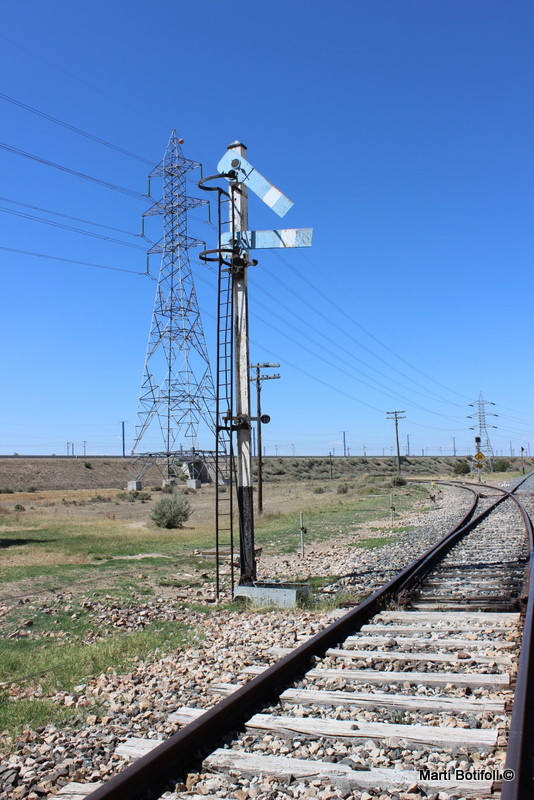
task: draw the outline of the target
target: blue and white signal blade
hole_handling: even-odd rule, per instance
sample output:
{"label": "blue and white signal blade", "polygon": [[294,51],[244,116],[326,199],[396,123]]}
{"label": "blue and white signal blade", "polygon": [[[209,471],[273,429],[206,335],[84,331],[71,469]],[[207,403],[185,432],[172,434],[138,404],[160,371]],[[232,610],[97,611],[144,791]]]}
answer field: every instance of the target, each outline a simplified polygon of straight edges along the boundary
{"label": "blue and white signal blade", "polygon": [[243,183],[262,200],[262,201],[282,218],[290,209],[295,204],[262,175],[245,159],[229,148],[216,167],[220,173],[226,173],[233,169],[236,173],[238,181]]}
{"label": "blue and white signal blade", "polygon": [[[235,233],[234,238],[237,244],[242,248],[246,250],[262,249],[308,247],[312,245],[313,228],[302,228],[300,229],[289,229],[254,231],[240,231]],[[225,246],[230,245],[232,238],[230,233],[224,233],[221,237],[221,246]]]}

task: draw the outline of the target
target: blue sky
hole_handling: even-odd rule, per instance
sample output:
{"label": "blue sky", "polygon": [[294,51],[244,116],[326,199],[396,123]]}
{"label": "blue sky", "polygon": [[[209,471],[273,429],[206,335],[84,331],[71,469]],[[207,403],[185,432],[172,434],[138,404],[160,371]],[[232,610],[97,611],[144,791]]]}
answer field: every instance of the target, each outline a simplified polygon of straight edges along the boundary
{"label": "blue sky", "polygon": [[[0,295],[3,388],[0,404],[0,453],[64,453],[70,441],[79,453],[121,453],[121,421],[126,420],[127,450],[132,444],[155,285],[145,272],[145,242],[139,238],[141,214],[148,208],[146,175],[161,160],[173,127],[185,139],[184,155],[200,162],[211,175],[230,141],[244,141],[251,162],[296,202],[282,222],[254,197],[250,201],[251,228],[314,227],[314,245],[309,251],[261,252],[259,266],[250,269],[251,360],[280,362],[281,379],[263,384],[263,409],[273,420],[263,431],[266,454],[342,454],[342,430],[351,454],[390,452],[395,432],[385,412],[402,409],[401,444],[417,454],[472,450],[468,404],[482,395],[496,406],[488,406],[491,440],[497,453],[534,446],[532,350],[533,138],[534,7],[526,0],[333,0],[329,4],[302,1],[172,0],[96,2],[23,0],[3,6],[2,65],[1,230],[2,291]],[[214,355],[215,276],[194,258],[193,266],[209,351]],[[129,190],[130,194],[87,181],[6,149],[6,145]],[[20,102],[140,157],[120,153],[21,107]],[[13,210],[128,242],[120,244],[18,216]],[[214,248],[214,232],[198,209],[190,231]],[[156,217],[146,229],[152,240],[162,236]],[[131,273],[73,264],[69,260],[98,264]],[[80,223],[21,205],[86,220]],[[151,257],[151,272],[157,276],[157,258]],[[49,255],[45,260],[16,250]]]}

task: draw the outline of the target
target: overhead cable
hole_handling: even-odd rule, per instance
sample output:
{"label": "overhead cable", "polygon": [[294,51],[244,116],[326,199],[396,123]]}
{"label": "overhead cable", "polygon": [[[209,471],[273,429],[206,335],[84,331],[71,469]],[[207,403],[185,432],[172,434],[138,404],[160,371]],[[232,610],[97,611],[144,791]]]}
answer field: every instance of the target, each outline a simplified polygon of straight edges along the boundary
{"label": "overhead cable", "polygon": [[0,250],[20,254],[56,261],[75,264],[79,265],[108,270],[128,273],[145,277],[149,277],[153,279],[151,275],[147,272],[140,272],[124,268],[115,267],[71,259],[45,254],[8,247],[4,246],[0,246]]}
{"label": "overhead cable", "polygon": [[60,120],[52,116],[19,101],[4,94],[0,93],[0,99],[11,103],[56,124],[116,151],[146,164],[153,166],[152,162],[146,159],[98,137],[88,132]]}
{"label": "overhead cable", "polygon": [[148,200],[147,195],[136,192],[125,187],[119,186],[69,168],[35,155],[16,148],[6,143],[0,142],[0,148],[12,153],[25,157],[47,166],[50,166],[75,176],[128,195],[137,199]]}
{"label": "overhead cable", "polygon": [[427,379],[438,385],[442,388],[464,399],[465,396],[453,389],[446,386],[425,373],[417,367],[409,362],[362,325],[354,320],[353,316],[349,314],[326,295],[323,289],[320,289],[316,286],[278,252],[274,250],[274,254],[281,260],[303,281],[319,295],[323,301],[325,300],[334,308],[354,325],[365,333],[378,344],[409,367],[417,372]]}
{"label": "overhead cable", "polygon": [[122,233],[139,238],[143,238],[141,234],[136,233],[120,228],[89,220],[68,215],[55,211],[28,204],[8,198],[0,196],[0,201],[6,202],[33,210],[71,220]]}
{"label": "overhead cable", "polygon": [[29,214],[0,206],[0,211],[14,215],[22,218],[36,221],[53,226],[103,240],[131,248],[142,250],[146,252],[146,248],[141,245],[123,241],[112,237],[78,228],[59,222],[42,218]]}

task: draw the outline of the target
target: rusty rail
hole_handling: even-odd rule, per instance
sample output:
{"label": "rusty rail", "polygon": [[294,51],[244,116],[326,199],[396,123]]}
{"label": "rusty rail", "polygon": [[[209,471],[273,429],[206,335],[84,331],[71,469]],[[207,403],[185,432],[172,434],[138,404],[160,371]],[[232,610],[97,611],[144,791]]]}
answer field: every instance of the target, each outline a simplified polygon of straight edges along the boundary
{"label": "rusty rail", "polygon": [[[519,507],[528,534],[530,551],[529,560],[528,586],[522,643],[518,665],[518,670],[508,742],[504,773],[510,769],[513,773],[513,779],[504,781],[501,793],[501,800],[522,800],[532,796],[532,759],[534,751],[534,582],[533,577],[534,555],[534,533],[532,521],[523,506],[510,494]],[[517,489],[530,476],[527,476],[513,491]]]}

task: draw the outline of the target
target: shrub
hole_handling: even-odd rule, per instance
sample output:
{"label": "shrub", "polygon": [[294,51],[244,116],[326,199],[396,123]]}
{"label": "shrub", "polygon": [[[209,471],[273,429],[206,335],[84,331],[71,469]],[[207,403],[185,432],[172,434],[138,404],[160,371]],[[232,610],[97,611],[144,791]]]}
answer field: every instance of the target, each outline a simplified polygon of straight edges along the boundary
{"label": "shrub", "polygon": [[26,488],[26,492],[29,493],[35,493],[37,490],[35,486],[31,485]]}
{"label": "shrub", "polygon": [[95,494],[95,495],[88,499],[86,503],[110,503],[111,501],[111,497],[109,497],[103,496],[99,494]]}
{"label": "shrub", "polygon": [[191,512],[191,508],[189,502],[180,494],[175,493],[171,496],[161,498],[155,505],[150,515],[151,518],[158,527],[170,529],[179,528],[183,527],[183,523],[189,519]]}
{"label": "shrub", "polygon": [[464,475],[469,474],[470,470],[470,465],[464,460],[456,462],[453,468],[453,475]]}
{"label": "shrub", "polygon": [[14,510],[20,512],[22,512],[26,510],[24,506],[18,503],[14,506]]}
{"label": "shrub", "polygon": [[127,502],[134,502],[137,500],[144,502],[152,498],[150,494],[151,493],[135,490],[125,492],[123,491],[117,493],[116,498],[119,500],[123,500]]}
{"label": "shrub", "polygon": [[314,493],[319,494],[325,493],[325,488],[321,486],[317,486],[319,487],[315,487],[313,490]]}
{"label": "shrub", "polygon": [[500,458],[495,460],[493,464],[493,468],[495,472],[504,472],[508,470],[510,466],[509,461],[503,458]]}
{"label": "shrub", "polygon": [[344,483],[338,485],[337,489],[337,493],[340,494],[347,494],[348,492],[348,484]]}
{"label": "shrub", "polygon": [[405,479],[401,476],[396,475],[392,480],[390,484],[394,487],[398,487],[406,485],[406,479]]}
{"label": "shrub", "polygon": [[85,462],[84,463],[84,467],[88,469],[93,469],[91,462],[87,461]]}
{"label": "shrub", "polygon": [[0,494],[13,494],[14,492],[14,490],[8,487],[2,487],[4,488],[0,488]]}

